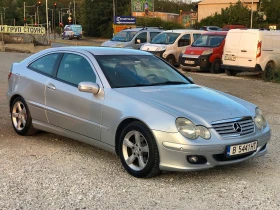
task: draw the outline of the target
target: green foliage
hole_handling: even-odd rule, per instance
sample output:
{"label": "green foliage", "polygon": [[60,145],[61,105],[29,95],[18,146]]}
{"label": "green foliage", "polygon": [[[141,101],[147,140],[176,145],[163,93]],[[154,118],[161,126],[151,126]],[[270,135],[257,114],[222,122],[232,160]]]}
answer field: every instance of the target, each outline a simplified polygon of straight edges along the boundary
{"label": "green foliage", "polygon": [[136,22],[137,26],[157,27],[161,27],[166,30],[177,29],[181,29],[184,27],[180,24],[175,22],[165,21],[161,20],[163,19],[158,18],[140,17],[138,17]]}
{"label": "green foliage", "polygon": [[280,4],[279,0],[263,0],[263,1],[262,5],[261,10],[264,11],[267,17],[267,22],[271,23],[276,24],[280,22]]}
{"label": "green foliage", "polygon": [[175,13],[179,14],[180,10],[185,11],[191,11],[191,10],[195,11],[198,9],[194,6],[197,4],[193,3],[194,4],[179,3],[175,1],[158,0],[154,0],[154,10],[160,12]]}
{"label": "green foliage", "polygon": [[[225,25],[237,25],[235,24],[245,25],[246,27],[250,27],[251,15],[251,10],[247,7],[243,6],[243,4],[239,0],[236,4],[232,4],[228,7],[224,9],[221,10],[221,14],[216,14],[212,16],[210,16],[201,20],[200,25],[200,26],[207,25],[215,25],[221,27]],[[263,23],[263,19],[257,12],[253,12],[253,23],[254,23],[253,27],[257,28],[258,27]]]}

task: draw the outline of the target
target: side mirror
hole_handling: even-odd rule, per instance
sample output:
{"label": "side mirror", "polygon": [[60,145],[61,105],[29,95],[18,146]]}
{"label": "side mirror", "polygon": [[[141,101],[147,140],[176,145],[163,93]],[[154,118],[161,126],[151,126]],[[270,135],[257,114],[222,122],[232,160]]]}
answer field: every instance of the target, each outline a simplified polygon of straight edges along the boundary
{"label": "side mirror", "polygon": [[140,39],[136,39],[136,43],[139,44],[141,43],[141,40]]}
{"label": "side mirror", "polygon": [[194,82],[193,78],[191,77],[186,77],[192,82]]}
{"label": "side mirror", "polygon": [[78,87],[79,91],[84,92],[86,92],[96,94],[100,91],[100,88],[98,84],[90,82],[80,82],[78,85]]}

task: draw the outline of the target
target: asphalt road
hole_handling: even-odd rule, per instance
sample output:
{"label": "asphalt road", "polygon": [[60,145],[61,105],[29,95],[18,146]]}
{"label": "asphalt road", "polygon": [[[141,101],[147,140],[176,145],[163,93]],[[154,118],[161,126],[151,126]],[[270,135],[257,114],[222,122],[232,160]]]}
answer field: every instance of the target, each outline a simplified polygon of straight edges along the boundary
{"label": "asphalt road", "polygon": [[219,167],[204,171],[183,173],[167,172],[157,177],[150,179],[137,179],[127,174],[122,167],[117,156],[91,146],[53,134],[42,132],[32,137],[25,137],[19,136],[13,131],[8,110],[8,104],[5,97],[8,72],[12,62],[20,61],[29,54],[9,53],[0,53],[0,157],[0,209],[224,209],[280,209],[280,166],[279,162],[280,132],[280,84],[266,83],[254,77],[243,77],[231,78],[224,75],[218,75],[195,73],[188,73],[196,83],[223,91],[242,98],[258,105],[264,112],[272,128],[272,138],[268,146],[269,153],[265,156],[234,165]]}

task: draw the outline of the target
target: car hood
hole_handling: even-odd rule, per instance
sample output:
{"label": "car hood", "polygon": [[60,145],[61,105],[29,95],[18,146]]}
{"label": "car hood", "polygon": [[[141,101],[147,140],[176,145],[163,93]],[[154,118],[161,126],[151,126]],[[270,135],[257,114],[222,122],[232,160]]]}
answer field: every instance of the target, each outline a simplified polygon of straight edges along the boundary
{"label": "car hood", "polygon": [[148,51],[157,51],[158,48],[162,48],[168,46],[165,44],[154,44],[148,43],[150,44],[146,44],[142,46],[141,50]]}
{"label": "car hood", "polygon": [[184,54],[191,55],[200,55],[206,50],[211,49],[213,48],[203,47],[187,47]]}
{"label": "car hood", "polygon": [[108,40],[110,41],[106,41],[101,44],[101,46],[108,47],[125,47],[126,46],[128,42],[124,42],[114,41]]}
{"label": "car hood", "polygon": [[252,110],[254,110],[255,106],[243,100],[230,95],[222,94],[217,91],[193,84],[188,85],[166,86],[131,88],[120,88],[115,90],[130,97],[155,107],[176,117],[185,117],[190,119],[197,124],[202,124],[207,126],[211,126],[211,122],[239,117],[252,116]]}

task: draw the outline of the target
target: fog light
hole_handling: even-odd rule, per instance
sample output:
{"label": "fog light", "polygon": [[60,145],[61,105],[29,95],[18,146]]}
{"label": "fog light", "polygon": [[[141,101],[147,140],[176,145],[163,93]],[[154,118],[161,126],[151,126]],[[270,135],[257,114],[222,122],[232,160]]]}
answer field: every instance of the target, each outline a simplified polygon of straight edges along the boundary
{"label": "fog light", "polygon": [[188,155],[186,158],[189,163],[194,164],[203,164],[207,163],[207,159],[203,156],[199,155]]}

